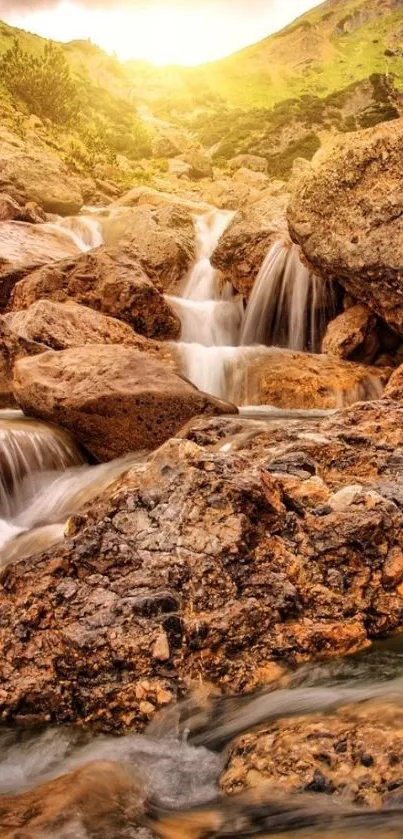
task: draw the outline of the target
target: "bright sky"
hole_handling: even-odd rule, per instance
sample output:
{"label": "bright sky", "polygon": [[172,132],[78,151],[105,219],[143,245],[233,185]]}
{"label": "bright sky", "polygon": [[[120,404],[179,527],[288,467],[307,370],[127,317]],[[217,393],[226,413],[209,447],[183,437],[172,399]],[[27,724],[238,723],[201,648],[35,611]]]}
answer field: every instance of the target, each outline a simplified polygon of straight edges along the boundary
{"label": "bright sky", "polygon": [[30,11],[21,11],[29,5],[21,2],[19,12],[14,9],[20,4],[7,3],[8,10],[3,11],[3,19],[12,24],[59,41],[89,38],[110,53],[115,52],[123,60],[131,58],[145,59],[159,65],[170,64],[195,65],[225,56],[278,30],[309,9],[319,4],[323,0],[134,0],[130,3],[120,0],[101,0],[97,8],[97,0],[93,0],[89,9],[90,0],[65,0],[43,8],[44,0],[37,2],[43,7],[35,11],[35,0],[29,0]]}

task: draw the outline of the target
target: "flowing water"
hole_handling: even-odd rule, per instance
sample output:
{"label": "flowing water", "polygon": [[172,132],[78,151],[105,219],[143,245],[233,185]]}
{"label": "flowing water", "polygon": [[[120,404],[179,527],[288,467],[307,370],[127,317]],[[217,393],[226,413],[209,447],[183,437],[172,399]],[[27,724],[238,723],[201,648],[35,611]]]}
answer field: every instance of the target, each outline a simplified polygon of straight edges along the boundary
{"label": "flowing water", "polygon": [[[247,698],[212,698],[208,702],[195,699],[172,707],[154,721],[144,735],[130,734],[124,737],[98,737],[74,728],[4,729],[0,735],[0,839],[149,839],[151,834],[134,819],[132,807],[126,818],[121,790],[107,804],[108,791],[94,781],[80,791],[75,771],[97,765],[106,773],[106,761],[138,779],[150,803],[147,826],[165,839],[202,839],[206,836],[335,836],[402,835],[402,810],[367,814],[339,803],[335,810],[321,798],[306,802],[300,796],[271,800],[269,792],[227,804],[219,797],[219,777],[225,763],[225,747],[236,735],[284,717],[333,712],[342,705],[386,698],[401,702],[403,694],[403,644],[394,649],[377,649],[361,656],[304,668],[289,678],[286,686]],[[270,365],[275,345],[289,350],[317,350],[332,304],[330,291],[301,264],[296,247],[280,242],[268,253],[245,313],[243,301],[220,277],[211,264],[212,253],[233,214],[216,211],[196,218],[197,260],[181,296],[169,299],[182,321],[182,337],[179,347],[184,373],[202,389],[246,406],[240,412],[245,420],[317,419],[323,412],[284,411],[258,403],[259,389],[252,373],[256,360]],[[66,520],[133,466],[142,470],[145,457],[141,452],[107,464],[91,465],[68,434],[50,425],[24,418],[17,410],[0,413],[0,567],[36,553],[63,538]],[[103,243],[101,220],[89,211],[88,216],[58,221],[46,226],[84,252]],[[349,399],[379,396],[379,381],[370,377]],[[44,810],[41,826],[31,831],[30,824]],[[195,808],[205,805],[201,811],[175,814],[179,808]],[[173,808],[175,821],[172,826],[163,808]]]}
{"label": "flowing water", "polygon": [[[213,266],[211,260],[219,240],[234,215],[223,211],[212,211],[196,218],[196,260],[181,297],[167,297],[179,317],[182,325],[180,341],[177,348],[183,374],[201,390],[240,406],[261,404],[266,372],[280,362],[286,368],[288,351],[291,365],[296,364],[292,352],[319,353],[323,336],[328,322],[336,314],[336,303],[332,285],[317,276],[302,263],[297,246],[283,240],[275,242],[264,261],[255,283],[250,299],[245,309],[243,300],[220,276]],[[370,372],[350,386],[339,387],[335,384],[329,395],[329,407],[341,407],[357,401],[378,398],[382,392],[382,385],[376,373]],[[282,355],[276,355],[276,349],[281,348]]]}
{"label": "flowing water", "polygon": [[144,454],[135,453],[108,463],[91,466],[86,463],[83,455],[69,435],[60,429],[41,422],[27,419],[18,412],[0,411],[0,568],[12,562],[40,551],[61,540],[67,519],[114,482],[116,478],[144,459]]}

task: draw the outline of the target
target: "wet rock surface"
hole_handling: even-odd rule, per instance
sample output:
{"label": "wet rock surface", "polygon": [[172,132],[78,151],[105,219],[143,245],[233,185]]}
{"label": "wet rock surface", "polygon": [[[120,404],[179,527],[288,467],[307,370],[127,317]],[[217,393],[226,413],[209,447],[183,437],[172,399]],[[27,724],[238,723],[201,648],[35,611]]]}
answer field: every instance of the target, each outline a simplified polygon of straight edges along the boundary
{"label": "wet rock surface", "polygon": [[14,311],[27,308],[40,299],[47,298],[59,302],[64,302],[69,299],[126,322],[138,333],[151,338],[178,338],[180,331],[180,322],[162,295],[147,276],[136,258],[123,247],[109,248],[101,247],[91,252],[81,254],[73,259],[63,260],[56,265],[45,266],[35,271],[18,283],[14,290],[10,307]]}
{"label": "wet rock surface", "polygon": [[376,808],[401,803],[403,794],[401,767],[403,756],[403,717],[400,704],[383,704],[373,703],[365,707],[349,707],[329,716],[316,715],[311,718],[281,721],[267,727],[262,731],[245,735],[238,740],[231,749],[227,767],[221,779],[222,790],[229,795],[269,783],[272,790],[315,793],[326,798],[330,795],[358,804]]}
{"label": "wet rock surface", "polygon": [[230,380],[229,391],[233,400],[240,405],[272,405],[282,408],[307,409],[334,409],[357,401],[376,398],[382,395],[383,386],[387,383],[392,371],[387,368],[374,368],[370,366],[341,360],[324,355],[301,353],[274,347],[261,350],[257,347],[253,352],[239,359],[238,365],[229,375]]}
{"label": "wet rock surface", "polygon": [[309,261],[321,275],[337,279],[360,303],[364,303],[384,319],[399,335],[403,335],[403,284],[401,275],[403,231],[402,222],[403,210],[401,186],[403,118],[367,130],[339,137],[314,156],[311,166],[295,184],[288,211],[288,220],[292,237],[302,248]]}
{"label": "wet rock surface", "polygon": [[283,666],[358,650],[403,625],[403,488],[400,469],[403,461],[403,407],[397,402],[385,400],[360,404],[321,421],[270,424],[246,421],[239,417],[199,419],[185,429],[182,438],[170,440],[143,465],[131,470],[102,500],[69,522],[67,542],[2,571],[0,640],[2,645],[0,707],[4,718],[26,720],[90,721],[106,729],[142,728],[158,708],[189,689],[194,680],[207,680],[228,692],[247,691],[271,679],[273,662]]}
{"label": "wet rock surface", "polygon": [[152,450],[178,431],[180,427],[192,417],[201,414],[236,413],[236,408],[200,392],[188,382],[169,370],[166,366],[134,348],[127,346],[90,344],[58,352],[49,352],[16,361],[13,371],[13,389],[16,400],[27,415],[58,424],[68,429],[75,437],[95,457],[103,462],[135,451]]}

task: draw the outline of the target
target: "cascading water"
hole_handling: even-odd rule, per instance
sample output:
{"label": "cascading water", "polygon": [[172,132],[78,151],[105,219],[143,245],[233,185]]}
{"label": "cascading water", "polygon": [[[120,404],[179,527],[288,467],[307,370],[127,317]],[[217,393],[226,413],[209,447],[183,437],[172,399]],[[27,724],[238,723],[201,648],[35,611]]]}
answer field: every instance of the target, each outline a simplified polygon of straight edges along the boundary
{"label": "cascading water", "polygon": [[105,464],[89,466],[70,436],[59,428],[25,418],[17,412],[0,411],[0,567],[46,548],[62,539],[66,520],[113,482],[117,477],[142,460],[143,456],[134,454]]}
{"label": "cascading water", "polygon": [[321,343],[327,323],[335,314],[335,304],[332,293],[332,287],[311,271],[301,262],[297,246],[277,240],[270,250],[264,261],[257,278],[248,304],[242,328],[240,342],[244,346],[259,344],[282,347],[298,351],[320,352]]}
{"label": "cascading water", "polygon": [[86,216],[79,216],[75,217],[60,218],[57,222],[51,222],[44,225],[47,229],[51,229],[59,233],[72,241],[76,246],[79,251],[84,252],[94,249],[102,245],[104,240],[101,222],[97,218]]}
{"label": "cascading water", "polygon": [[[196,262],[184,289],[182,297],[168,297],[169,302],[179,316],[182,326],[180,342],[177,349],[183,374],[201,390],[241,406],[259,404],[265,372],[278,361],[274,353],[277,348],[282,348],[283,360],[285,351],[318,353],[327,323],[335,314],[335,302],[332,286],[311,272],[301,261],[297,246],[283,240],[273,245],[264,261],[245,312],[243,301],[228,284],[223,284],[220,276],[211,263],[211,258],[221,236],[234,215],[220,211],[212,211],[195,219],[197,246]],[[382,391],[382,386],[378,377],[373,374],[340,390],[334,387],[326,400],[326,407],[338,407],[362,399],[378,398]]]}

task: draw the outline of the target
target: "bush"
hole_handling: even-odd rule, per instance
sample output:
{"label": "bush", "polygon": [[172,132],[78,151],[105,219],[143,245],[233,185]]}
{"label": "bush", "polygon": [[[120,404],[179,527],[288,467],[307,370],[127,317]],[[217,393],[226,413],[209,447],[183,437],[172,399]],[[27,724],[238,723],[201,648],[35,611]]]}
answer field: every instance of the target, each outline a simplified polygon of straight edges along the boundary
{"label": "bush", "polygon": [[38,56],[28,53],[21,49],[18,39],[15,39],[13,45],[0,59],[0,77],[4,85],[13,96],[23,101],[31,112],[42,118],[47,118],[56,123],[67,124],[78,116],[80,104],[75,81],[72,78],[69,66],[60,48],[51,43],[46,43],[42,53]]}

